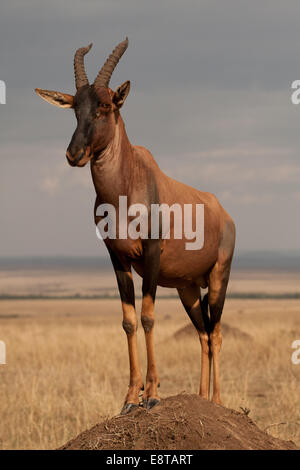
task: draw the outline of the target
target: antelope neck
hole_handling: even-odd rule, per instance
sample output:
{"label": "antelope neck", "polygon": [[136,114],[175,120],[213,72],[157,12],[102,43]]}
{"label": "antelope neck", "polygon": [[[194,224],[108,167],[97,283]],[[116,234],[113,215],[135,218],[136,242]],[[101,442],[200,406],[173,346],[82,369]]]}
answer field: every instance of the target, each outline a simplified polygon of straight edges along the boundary
{"label": "antelope neck", "polygon": [[113,139],[101,153],[96,158],[91,160],[91,170],[94,186],[98,197],[105,202],[110,202],[114,203],[116,196],[128,194],[128,190],[131,171],[132,147],[128,139],[121,117],[119,116],[118,122],[117,122]]}

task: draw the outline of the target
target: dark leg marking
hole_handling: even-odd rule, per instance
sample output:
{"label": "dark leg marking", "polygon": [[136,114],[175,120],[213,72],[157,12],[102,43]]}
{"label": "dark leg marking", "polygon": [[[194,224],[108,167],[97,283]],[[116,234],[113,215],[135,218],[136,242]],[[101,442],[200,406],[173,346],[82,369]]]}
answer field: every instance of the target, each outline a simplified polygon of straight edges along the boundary
{"label": "dark leg marking", "polygon": [[141,322],[145,332],[146,333],[150,332],[154,325],[154,319],[150,317],[145,316],[147,315],[142,315],[141,318]]}
{"label": "dark leg marking", "polygon": [[123,328],[126,333],[126,334],[131,335],[137,330],[137,326],[130,322],[125,320],[123,320],[122,324]]}
{"label": "dark leg marking", "polygon": [[134,287],[133,282],[131,278],[128,274],[128,270],[130,270],[130,265],[128,261],[128,267],[124,267],[124,265],[117,256],[112,250],[108,249],[111,259],[116,275],[121,301],[127,304],[129,304],[135,307],[135,298]]}

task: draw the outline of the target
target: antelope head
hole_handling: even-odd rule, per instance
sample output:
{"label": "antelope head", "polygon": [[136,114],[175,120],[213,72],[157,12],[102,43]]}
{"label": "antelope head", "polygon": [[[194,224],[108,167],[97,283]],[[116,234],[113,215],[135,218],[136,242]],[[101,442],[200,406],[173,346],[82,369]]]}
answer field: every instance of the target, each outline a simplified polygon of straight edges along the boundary
{"label": "antelope head", "polygon": [[130,82],[127,81],[116,89],[116,91],[112,91],[109,87],[110,78],[117,64],[128,46],[128,37],[126,40],[120,43],[112,52],[98,74],[93,84],[90,86],[84,67],[84,56],[88,53],[92,46],[83,47],[77,50],[74,57],[74,65],[76,92],[74,96],[60,92],[40,89],[35,89],[36,93],[49,103],[62,108],[73,108],[77,121],[77,126],[66,152],[66,156],[70,165],[83,167],[91,158],[96,157],[104,150],[111,141],[114,135],[118,113],[126,98],[130,89]]}

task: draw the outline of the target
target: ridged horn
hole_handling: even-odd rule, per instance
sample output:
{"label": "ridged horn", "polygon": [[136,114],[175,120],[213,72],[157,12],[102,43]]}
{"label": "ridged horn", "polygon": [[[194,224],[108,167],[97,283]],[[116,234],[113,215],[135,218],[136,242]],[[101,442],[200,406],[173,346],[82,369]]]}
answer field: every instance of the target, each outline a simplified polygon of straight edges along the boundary
{"label": "ridged horn", "polygon": [[88,53],[92,46],[92,42],[89,46],[80,48],[76,51],[74,58],[74,66],[75,80],[76,88],[77,90],[83,86],[89,84],[87,76],[85,71],[84,64],[84,56]]}
{"label": "ridged horn", "polygon": [[94,82],[94,87],[98,88],[101,87],[108,87],[112,74],[115,68],[128,46],[128,38],[127,38],[117,46],[110,55],[101,69],[96,78]]}

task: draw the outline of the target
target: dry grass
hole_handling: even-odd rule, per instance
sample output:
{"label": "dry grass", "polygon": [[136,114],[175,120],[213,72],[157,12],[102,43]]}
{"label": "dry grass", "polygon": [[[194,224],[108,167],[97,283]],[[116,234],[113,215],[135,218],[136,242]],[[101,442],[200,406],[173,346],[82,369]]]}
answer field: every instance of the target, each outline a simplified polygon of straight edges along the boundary
{"label": "dry grass", "polygon": [[[0,365],[0,449],[53,449],[104,418],[119,413],[126,391],[128,380],[128,363],[126,337],[122,330],[119,300],[56,300],[28,301],[0,301],[0,339],[6,342],[7,352],[7,365]],[[221,358],[222,399],[225,405],[238,410],[242,407],[250,409],[250,417],[263,429],[268,427],[268,432],[274,436],[293,440],[300,446],[300,367],[291,363],[291,341],[300,338],[299,300],[227,300],[223,318],[225,322],[250,334],[253,341],[243,341],[230,336],[224,337]],[[156,350],[161,382],[160,394],[164,397],[181,392],[197,392],[199,384],[200,348],[196,337],[192,336],[176,340],[172,336],[177,330],[189,322],[178,300],[157,300]],[[139,332],[140,355],[145,374],[145,353],[142,328]]]}

